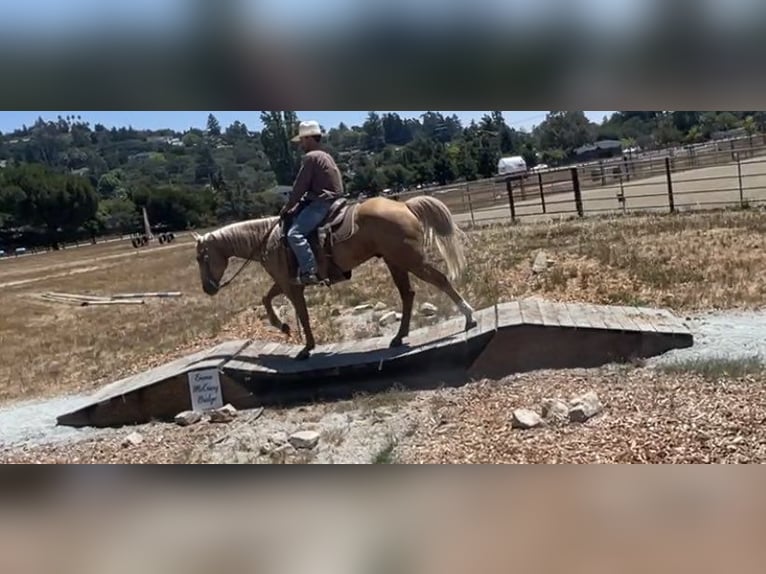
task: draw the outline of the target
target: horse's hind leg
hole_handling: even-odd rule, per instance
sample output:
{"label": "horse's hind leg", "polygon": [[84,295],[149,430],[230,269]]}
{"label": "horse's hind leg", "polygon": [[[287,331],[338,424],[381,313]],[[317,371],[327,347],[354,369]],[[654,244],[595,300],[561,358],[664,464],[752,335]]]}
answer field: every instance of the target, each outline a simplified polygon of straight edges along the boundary
{"label": "horse's hind leg", "polygon": [[398,333],[391,342],[390,347],[396,347],[401,346],[404,338],[408,336],[410,327],[414,296],[408,272],[392,263],[386,260],[386,263],[401,297],[402,303],[402,318]]}
{"label": "horse's hind leg", "polygon": [[415,275],[422,280],[436,287],[449,296],[466,318],[465,329],[467,331],[478,325],[473,317],[474,310],[454,288],[446,276],[436,268],[427,263],[423,263],[410,270]]}
{"label": "horse's hind leg", "polygon": [[304,331],[305,346],[296,357],[297,360],[304,360],[309,358],[311,351],[315,349],[316,345],[311,328],[309,315],[304,293],[304,287],[291,285],[288,291],[286,289],[286,294],[295,308],[298,319]]}
{"label": "horse's hind leg", "polygon": [[289,325],[281,320],[278,316],[273,307],[273,299],[284,292],[280,284],[274,283],[262,300],[264,306],[270,323],[271,325],[289,337],[291,333]]}

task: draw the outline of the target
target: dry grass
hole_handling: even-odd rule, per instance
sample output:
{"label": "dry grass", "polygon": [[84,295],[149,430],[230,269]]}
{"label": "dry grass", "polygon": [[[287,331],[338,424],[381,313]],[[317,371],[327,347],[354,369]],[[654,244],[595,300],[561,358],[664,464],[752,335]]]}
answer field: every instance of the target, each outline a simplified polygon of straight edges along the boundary
{"label": "dry grass", "polygon": [[730,378],[738,378],[761,373],[766,371],[766,365],[760,357],[743,357],[741,358],[717,358],[691,359],[670,364],[661,368],[664,372],[672,375],[684,373],[694,373],[712,381]]}
{"label": "dry grass", "polygon": [[[266,338],[275,336],[262,327],[248,307],[254,304],[265,285],[249,268],[224,296],[212,300],[201,292],[191,243],[164,249],[137,253],[128,245],[130,256],[110,267],[72,276],[47,278],[43,269],[31,277],[41,279],[33,284],[6,288],[0,296],[0,376],[4,382],[0,389],[0,400],[50,395],[63,391],[89,390],[99,383],[151,367],[188,348],[227,338],[231,326],[237,337],[248,333]],[[184,295],[178,299],[148,300],[146,305],[82,308],[36,300],[32,294],[50,290],[76,293],[99,294],[130,291],[181,291]],[[81,264],[90,267],[88,248],[76,250],[85,256]],[[26,268],[35,257],[29,257],[22,265]],[[17,262],[7,262],[10,272]]]}
{"label": "dry grass", "polygon": [[[136,252],[125,242],[0,262],[1,283],[22,279],[35,282],[4,288],[0,298],[0,400],[56,395],[63,391],[88,391],[109,381],[152,367],[185,353],[228,339],[253,337],[265,340],[283,340],[282,336],[265,324],[258,303],[269,284],[260,268],[251,265],[223,294],[211,299],[201,292],[192,243],[180,238],[173,246]],[[766,299],[766,258],[763,247],[766,216],[757,210],[668,216],[634,216],[622,218],[488,227],[468,233],[468,266],[457,286],[474,307],[481,308],[498,302],[536,294],[552,300],[665,306],[680,313],[711,308],[759,308]],[[315,333],[320,344],[344,338],[341,318],[333,315],[333,310],[379,301],[394,309],[401,307],[398,294],[383,263],[374,259],[357,270],[352,281],[329,289],[311,290],[309,300]],[[40,302],[30,295],[50,290],[96,294],[132,291],[182,291],[181,299],[149,300],[145,306],[82,308]],[[457,314],[451,302],[433,288],[415,279],[416,305],[427,300],[438,306],[440,318]],[[556,263],[542,275],[531,275],[531,261],[541,249]],[[295,343],[300,342],[293,311],[288,306],[284,319],[293,326]],[[359,328],[356,337],[377,332],[375,325],[369,329]],[[414,316],[413,329],[425,324],[424,317]],[[285,305],[284,297],[274,303]]]}

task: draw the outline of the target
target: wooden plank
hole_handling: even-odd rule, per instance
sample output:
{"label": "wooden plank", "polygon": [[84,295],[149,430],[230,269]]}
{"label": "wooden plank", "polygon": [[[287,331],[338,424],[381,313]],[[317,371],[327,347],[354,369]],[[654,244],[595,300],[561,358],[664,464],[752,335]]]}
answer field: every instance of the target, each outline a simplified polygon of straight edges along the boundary
{"label": "wooden plank", "polygon": [[644,307],[638,307],[647,317],[647,318],[655,327],[657,332],[662,333],[689,333],[688,329],[678,321],[675,317],[664,310]]}
{"label": "wooden plank", "polygon": [[115,294],[110,296],[111,299],[123,299],[146,298],[174,298],[183,296],[181,292],[150,292],[146,293],[125,293]]}
{"label": "wooden plank", "polygon": [[643,332],[654,332],[654,328],[650,322],[644,321],[639,312],[634,311],[633,307],[628,307],[624,305],[616,305],[615,309],[619,314],[621,320],[630,331]]}
{"label": "wooden plank", "polygon": [[87,399],[94,404],[115,398],[174,377],[187,371],[195,364],[205,360],[211,354],[211,350],[207,349],[175,360],[145,372],[119,380],[104,387]]}
{"label": "wooden plank", "polygon": [[619,322],[623,325],[623,330],[630,332],[641,332],[642,330],[638,324],[634,321],[631,316],[624,312],[624,310],[620,308],[614,308],[614,315]]}
{"label": "wooden plank", "polygon": [[557,321],[561,327],[569,327],[569,328],[578,326],[576,322],[570,313],[568,307],[565,303],[558,303],[551,308],[556,312]]}
{"label": "wooden plank", "polygon": [[606,306],[600,305],[595,307],[594,311],[598,313],[606,326],[607,329],[618,331],[623,331],[624,329],[623,324],[616,312],[613,306]]}
{"label": "wooden plank", "polygon": [[[366,352],[370,352],[380,348],[383,346],[384,342],[381,338],[372,338],[368,339],[353,341],[349,341],[345,348],[345,352],[361,353]],[[387,347],[390,341],[385,344]]]}
{"label": "wooden plank", "polygon": [[82,294],[74,294],[59,292],[47,292],[44,294],[49,295],[61,298],[74,299],[72,300],[82,301],[86,300],[91,301],[108,301],[112,298],[109,297],[88,295]]}
{"label": "wooden plank", "polygon": [[235,357],[240,352],[250,345],[250,341],[240,340],[236,340],[223,343],[211,349],[204,357],[197,361],[188,361],[187,369],[199,370],[215,368],[220,368]]}
{"label": "wooden plank", "polygon": [[524,324],[537,325],[543,325],[543,321],[538,301],[533,299],[525,299],[520,302],[522,320]]}
{"label": "wooden plank", "polygon": [[338,354],[336,350],[339,345],[337,343],[328,343],[330,344],[325,344],[317,347],[313,354],[321,354],[331,356]]}
{"label": "wooden plank", "polygon": [[355,341],[347,340],[336,344],[334,349],[334,353],[338,355],[343,355],[348,354],[353,352],[354,346]]}
{"label": "wooden plank", "polygon": [[623,313],[630,318],[636,324],[640,331],[649,333],[656,332],[656,327],[637,307],[620,307],[623,309]]}
{"label": "wooden plank", "polygon": [[588,304],[578,304],[578,309],[587,320],[591,328],[600,329],[606,329],[608,328],[596,306]]}
{"label": "wooden plank", "polygon": [[269,355],[273,355],[278,354],[277,352],[282,345],[282,343],[276,342],[269,342],[264,345],[257,347],[252,347],[252,352],[247,354],[248,356],[255,357]]}
{"label": "wooden plank", "polygon": [[590,317],[581,304],[571,303],[566,303],[565,306],[577,328],[593,328]]}
{"label": "wooden plank", "polygon": [[547,327],[553,327],[557,328],[561,326],[558,319],[557,307],[558,307],[556,303],[544,301],[540,301],[539,304],[540,313],[543,323]]}
{"label": "wooden plank", "polygon": [[106,301],[94,300],[82,301],[82,306],[99,306],[122,305],[143,305],[146,303],[142,300],[132,299],[126,299],[122,300]]}
{"label": "wooden plank", "polygon": [[471,332],[475,335],[480,335],[495,331],[495,310],[493,305],[491,308],[479,311],[475,314],[475,318],[478,324],[477,329]]}
{"label": "wooden plank", "polygon": [[519,301],[515,301],[505,304],[499,305],[498,311],[499,319],[499,328],[510,327],[520,325],[523,323],[521,312],[521,307]]}

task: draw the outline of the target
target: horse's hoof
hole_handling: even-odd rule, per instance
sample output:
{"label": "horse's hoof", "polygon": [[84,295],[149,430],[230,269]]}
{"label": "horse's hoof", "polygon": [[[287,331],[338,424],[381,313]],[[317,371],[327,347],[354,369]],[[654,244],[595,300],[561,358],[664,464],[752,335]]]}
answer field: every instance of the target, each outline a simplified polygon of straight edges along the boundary
{"label": "horse's hoof", "polygon": [[466,332],[469,331],[477,326],[477,322],[473,319],[466,321],[465,330]]}
{"label": "horse's hoof", "polygon": [[399,347],[403,345],[403,340],[401,337],[397,337],[392,340],[390,344],[389,348],[395,348]]}
{"label": "horse's hoof", "polygon": [[280,330],[282,333],[288,337],[290,337],[291,333],[291,329],[289,325],[285,323],[282,323]]}
{"label": "horse's hoof", "polygon": [[304,361],[310,358],[311,350],[307,348],[302,349],[295,358],[295,360],[300,361]]}

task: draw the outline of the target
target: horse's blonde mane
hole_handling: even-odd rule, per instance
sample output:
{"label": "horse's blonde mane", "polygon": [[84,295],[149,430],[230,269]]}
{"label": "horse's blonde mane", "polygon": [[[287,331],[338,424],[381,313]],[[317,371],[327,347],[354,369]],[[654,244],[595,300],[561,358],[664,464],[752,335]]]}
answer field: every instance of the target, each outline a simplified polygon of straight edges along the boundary
{"label": "horse's blonde mane", "polygon": [[263,247],[268,235],[274,228],[277,217],[269,217],[256,219],[230,224],[208,233],[203,238],[204,242],[212,241],[223,248],[228,256],[233,256],[246,259],[256,255],[260,255],[260,251]]}

